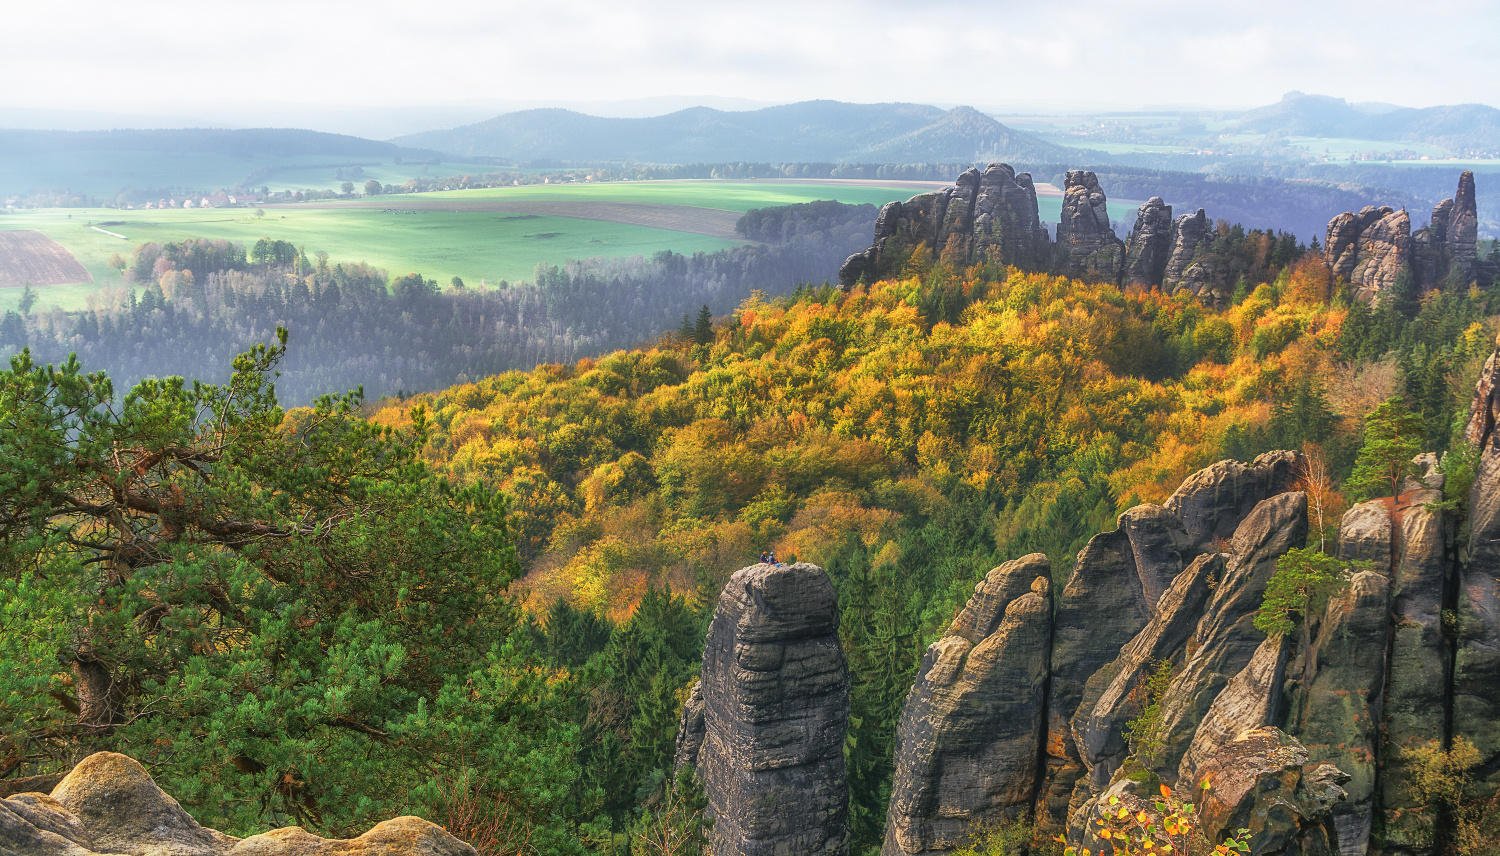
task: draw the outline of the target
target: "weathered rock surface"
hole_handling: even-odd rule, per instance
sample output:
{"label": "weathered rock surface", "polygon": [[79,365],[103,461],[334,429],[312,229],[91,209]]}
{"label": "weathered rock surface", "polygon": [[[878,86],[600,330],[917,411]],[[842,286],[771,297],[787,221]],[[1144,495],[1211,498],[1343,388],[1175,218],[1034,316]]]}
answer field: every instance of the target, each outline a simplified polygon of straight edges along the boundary
{"label": "weathered rock surface", "polygon": [[1180,518],[1197,552],[1207,552],[1234,534],[1243,520],[1266,498],[1291,490],[1299,476],[1304,461],[1300,452],[1274,451],[1260,455],[1249,465],[1231,460],[1222,461],[1195,473],[1183,482],[1165,504],[1165,508]]}
{"label": "weathered rock surface", "polygon": [[1145,701],[1140,690],[1159,662],[1177,657],[1200,619],[1212,588],[1226,569],[1221,555],[1201,555],[1176,579],[1158,601],[1156,611],[1147,626],[1122,649],[1117,659],[1090,677],[1071,727],[1083,762],[1090,773],[1088,783],[1092,795],[1105,787],[1128,754],[1124,727],[1142,711]]}
{"label": "weathered rock surface", "polygon": [[1481,755],[1478,796],[1487,800],[1500,790],[1500,695],[1500,433],[1495,430],[1500,411],[1500,351],[1495,352],[1484,366],[1471,409],[1465,436],[1481,449],[1478,471],[1470,492],[1469,561],[1459,569],[1456,611],[1457,627],[1456,652],[1453,669],[1452,734],[1472,740]]}
{"label": "weathered rock surface", "polygon": [[1393,544],[1391,538],[1391,517],[1388,504],[1379,499],[1356,504],[1346,512],[1341,520],[1338,538],[1338,556],[1347,562],[1372,561],[1375,570],[1389,578],[1393,573]]}
{"label": "weathered rock surface", "polygon": [[1057,229],[1058,255],[1061,273],[1071,277],[1118,282],[1125,266],[1126,247],[1113,231],[1107,211],[1107,201],[1094,172],[1070,169],[1065,175],[1064,196],[1061,219]]}
{"label": "weathered rock surface", "polygon": [[1303,492],[1282,493],[1259,503],[1236,531],[1230,547],[1233,557],[1190,641],[1192,652],[1181,672],[1176,675],[1163,698],[1161,727],[1165,748],[1157,762],[1159,771],[1175,771],[1193,740],[1195,731],[1222,689],[1248,664],[1265,636],[1252,625],[1278,558],[1288,550],[1303,544],[1307,530],[1307,498]]}
{"label": "weathered rock surface", "polygon": [[[1119,656],[1122,647],[1146,626],[1154,614],[1157,600],[1194,554],[1189,537],[1177,519],[1160,506],[1143,505],[1121,514],[1117,531],[1096,535],[1080,552],[1073,571],[1063,589],[1053,628],[1052,666],[1048,694],[1043,787],[1038,797],[1037,821],[1045,829],[1059,829],[1067,817],[1075,785],[1085,769],[1073,737],[1071,719],[1083,700],[1087,681],[1101,668]],[[1098,620],[1101,615],[1111,616],[1109,621]]]}
{"label": "weathered rock surface", "polygon": [[1344,786],[1349,798],[1333,808],[1340,852],[1346,856],[1361,856],[1367,851],[1373,820],[1388,638],[1390,583],[1385,575],[1368,571],[1355,574],[1346,593],[1330,603],[1321,619],[1315,645],[1319,652],[1319,662],[1309,693],[1294,692],[1287,727],[1307,747],[1310,763],[1331,763],[1351,776]]}
{"label": "weathered rock surface", "polygon": [[1351,280],[1360,256],[1360,237],[1369,227],[1394,211],[1389,206],[1366,206],[1358,214],[1345,212],[1335,216],[1330,222],[1326,232],[1324,247],[1324,259],[1334,274],[1346,280]]}
{"label": "weathered rock surface", "polygon": [[1308,752],[1300,743],[1277,729],[1269,727],[1254,730],[1221,748],[1201,766],[1201,775],[1213,783],[1199,805],[1202,830],[1210,842],[1217,842],[1241,829],[1248,829],[1248,856],[1270,856],[1274,854],[1322,855],[1337,853],[1337,838],[1331,810],[1347,796],[1341,786],[1349,777],[1331,764],[1310,764]]}
{"label": "weathered rock surface", "polygon": [[1127,250],[1124,280],[1126,284],[1147,287],[1161,286],[1168,262],[1173,252],[1173,234],[1172,208],[1160,197],[1153,197],[1139,208],[1135,226],[1127,243]]}
{"label": "weathered rock surface", "polygon": [[915,196],[902,203],[887,203],[878,215],[871,248],[850,256],[839,269],[840,283],[847,289],[862,279],[870,281],[893,275],[900,260],[918,246],[925,245],[933,255],[962,265],[987,260],[1031,270],[1045,270],[1051,262],[1050,239],[1040,222],[1034,182],[1028,173],[1017,174],[1008,164],[992,163],[982,172],[968,169],[951,187]]}
{"label": "weathered rock surface", "polygon": [[1357,298],[1372,302],[1378,295],[1388,292],[1395,287],[1397,279],[1412,259],[1410,218],[1405,209],[1388,213],[1362,231],[1357,242],[1356,264],[1349,278]]}
{"label": "weathered rock surface", "polygon": [[474,856],[478,851],[431,823],[414,817],[402,817],[381,823],[356,839],[334,841],[320,838],[294,826],[240,839],[201,826],[174,800],[159,789],[144,768],[127,756],[102,751],[83,760],[48,796],[32,792],[0,800],[0,852],[38,856],[288,856]]}
{"label": "weathered rock surface", "polygon": [[1474,177],[1472,171],[1464,171],[1461,175],[1453,203],[1452,213],[1446,225],[1446,235],[1449,253],[1452,264],[1466,283],[1474,277],[1477,265],[1477,206]]}
{"label": "weathered rock surface", "polygon": [[1219,749],[1232,742],[1245,732],[1273,724],[1280,712],[1286,662],[1290,647],[1285,637],[1267,637],[1256,649],[1249,662],[1225,687],[1215,698],[1193,734],[1192,740],[1178,768],[1178,779],[1182,782],[1198,782],[1200,770]]}
{"label": "weathered rock surface", "polygon": [[686,701],[680,718],[674,753],[674,770],[678,770],[688,764],[696,769],[705,733],[704,705],[701,692],[701,683],[694,683]]}
{"label": "weathered rock surface", "polygon": [[696,765],[715,823],[711,839],[716,856],[769,856],[773,854],[846,854],[848,850],[847,809],[848,791],[843,752],[849,709],[849,677],[838,637],[837,597],[831,581],[820,567],[802,563],[791,565],[755,565],[736,571],[724,588],[707,634],[700,685],[705,729]]}
{"label": "weathered rock surface", "polygon": [[1163,291],[1171,295],[1184,286],[1199,296],[1206,283],[1207,269],[1200,264],[1196,272],[1190,273],[1195,264],[1211,247],[1213,236],[1211,225],[1204,210],[1200,208],[1193,214],[1179,216],[1173,225],[1171,250],[1163,274]]}
{"label": "weathered rock surface", "polygon": [[1020,817],[1029,811],[1036,786],[1036,752],[1041,737],[1043,696],[1049,668],[1051,632],[1050,566],[1044,554],[1034,554],[1005,564],[989,573],[945,637],[928,648],[901,718],[883,853],[889,856],[948,852],[963,843],[983,824]]}

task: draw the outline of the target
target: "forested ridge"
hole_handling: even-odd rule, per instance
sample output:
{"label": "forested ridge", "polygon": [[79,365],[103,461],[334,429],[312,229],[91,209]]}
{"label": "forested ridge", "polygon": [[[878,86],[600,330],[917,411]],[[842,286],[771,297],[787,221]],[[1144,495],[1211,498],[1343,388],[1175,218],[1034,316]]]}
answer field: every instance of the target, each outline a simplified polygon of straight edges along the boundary
{"label": "forested ridge", "polygon": [[[756,259],[786,259],[817,210],[748,223],[746,229],[790,239],[757,255],[638,260],[539,273],[537,288],[483,292],[329,263],[290,247],[163,246],[134,259],[146,295],[85,314],[101,325],[96,340],[46,314],[23,321],[31,351],[0,377],[0,451],[18,464],[1,472],[0,729],[6,740],[0,778],[63,770],[81,750],[130,751],[200,820],[239,834],[278,821],[346,834],[379,817],[419,812],[494,853],[646,853],[654,829],[698,835],[700,796],[670,771],[679,714],[699,667],[707,618],[727,577],[766,550],[826,567],[839,596],[841,638],[852,680],[848,760],[853,853],[878,853],[889,799],[895,727],[919,660],[989,568],[1027,552],[1047,553],[1058,583],[1083,543],[1135,503],[1162,500],[1190,473],[1215,460],[1289,447],[1327,464],[1338,485],[1353,473],[1367,414],[1397,395],[1416,416],[1425,450],[1463,452],[1460,420],[1496,334],[1500,296],[1482,290],[1408,294],[1374,307],[1350,304],[1324,267],[1275,250],[1273,235],[1225,231],[1226,252],[1244,252],[1245,284],[1222,313],[1195,301],[988,265],[956,268],[917,248],[897,277],[850,290],[804,285],[781,295],[739,294]],[[87,372],[116,348],[135,359],[230,364],[204,342],[226,333],[273,342],[236,360],[222,387],[151,380],[132,390]],[[569,334],[530,320],[588,317],[629,285],[654,344],[577,358]],[[399,400],[324,399],[284,412],[277,396],[307,403],[354,370],[323,355],[365,341],[362,360],[417,353],[382,389],[479,378]],[[423,357],[422,330],[500,328],[536,368],[492,374],[500,356]],[[685,282],[719,283],[716,304],[701,289],[663,309]],[[1330,492],[1325,525],[1360,492]],[[71,344],[83,366],[45,354]],[[159,339],[120,331],[138,320]]]}

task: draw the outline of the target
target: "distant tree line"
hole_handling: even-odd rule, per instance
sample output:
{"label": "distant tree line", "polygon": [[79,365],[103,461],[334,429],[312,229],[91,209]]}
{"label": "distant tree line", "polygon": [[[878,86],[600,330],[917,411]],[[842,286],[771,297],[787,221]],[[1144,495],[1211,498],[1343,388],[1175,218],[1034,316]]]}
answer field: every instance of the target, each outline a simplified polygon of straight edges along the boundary
{"label": "distant tree line", "polygon": [[[233,355],[273,335],[277,324],[289,328],[294,344],[276,386],[283,403],[304,404],[328,390],[363,387],[370,397],[432,389],[543,363],[565,363],[650,340],[676,328],[685,313],[726,314],[757,290],[772,296],[792,292],[802,280],[823,281],[847,255],[869,243],[871,217],[848,219],[813,219],[827,228],[802,230],[809,217],[791,214],[786,241],[686,256],[665,250],[649,258],[593,259],[537,268],[534,283],[489,289],[465,287],[459,279],[444,287],[414,272],[394,279],[363,264],[329,264],[326,252],[309,256],[286,241],[261,240],[247,250],[237,242],[201,240],[141,245],[127,268],[130,284],[102,288],[83,312],[7,313],[0,321],[0,358],[30,346],[38,362],[61,362],[73,351],[88,365],[106,370],[125,388],[142,378],[200,374],[206,366],[228,367]],[[870,215],[869,206],[843,206]],[[766,223],[779,218],[773,213],[762,213]]]}

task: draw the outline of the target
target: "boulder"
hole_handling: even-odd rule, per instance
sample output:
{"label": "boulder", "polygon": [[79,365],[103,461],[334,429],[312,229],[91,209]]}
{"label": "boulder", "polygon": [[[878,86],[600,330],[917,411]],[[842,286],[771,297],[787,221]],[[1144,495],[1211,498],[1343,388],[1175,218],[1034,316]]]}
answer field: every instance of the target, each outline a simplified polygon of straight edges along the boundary
{"label": "boulder", "polygon": [[477,850],[433,824],[415,817],[402,817],[383,822],[356,839],[326,840],[294,826],[240,839],[200,826],[176,801],[159,789],[144,768],[130,757],[102,751],[84,759],[56,787],[50,796],[30,792],[0,800],[0,852],[44,856],[291,856],[477,856]]}
{"label": "boulder", "polygon": [[1236,531],[1242,521],[1265,499],[1292,489],[1300,476],[1304,463],[1302,454],[1291,451],[1274,451],[1261,454],[1248,466],[1233,460],[1222,461],[1189,476],[1165,503],[1165,508],[1181,519],[1198,552],[1217,552]]}
{"label": "boulder", "polygon": [[1048,675],[1051,629],[1050,565],[1043,554],[1034,554],[999,567],[988,575],[946,636],[928,648],[901,716],[883,854],[893,856],[950,852],[985,824],[1021,817],[1030,811],[1036,788],[1036,755],[1042,734],[1044,691]]}
{"label": "boulder", "polygon": [[714,822],[711,845],[718,856],[769,856],[773,854],[848,854],[847,818],[848,790],[843,753],[849,710],[849,676],[838,636],[837,596],[829,577],[815,564],[757,565],[736,571],[723,589],[706,637],[700,685],[704,724],[697,768]]}
{"label": "boulder", "polygon": [[1126,264],[1124,274],[1125,284],[1146,287],[1161,286],[1169,258],[1173,254],[1172,217],[1172,208],[1164,203],[1161,197],[1153,197],[1139,208],[1135,226],[1127,243]]}
{"label": "boulder", "polygon": [[1306,494],[1299,492],[1278,494],[1259,503],[1234,533],[1226,575],[1216,588],[1188,646],[1193,650],[1182,670],[1174,678],[1162,700],[1161,734],[1166,746],[1153,767],[1161,771],[1175,771],[1191,745],[1196,730],[1220,692],[1249,663],[1265,636],[1252,625],[1279,556],[1303,544],[1308,530]]}
{"label": "boulder", "polygon": [[1064,276],[1118,283],[1125,266],[1125,245],[1113,231],[1107,211],[1107,201],[1095,174],[1089,171],[1071,170],[1065,174],[1064,197],[1061,219],[1057,228],[1057,245],[1061,272]]}
{"label": "boulder", "polygon": [[1204,837],[1214,843],[1247,828],[1247,856],[1271,856],[1275,854],[1301,854],[1305,856],[1331,856],[1337,852],[1337,838],[1331,810],[1347,796],[1341,786],[1349,777],[1333,765],[1310,763],[1308,751],[1293,738],[1270,726],[1250,731],[1217,751],[1201,766],[1201,779],[1211,782],[1200,803],[1200,821]]}
{"label": "boulder", "polygon": [[[1320,656],[1310,690],[1304,695],[1300,687],[1293,696],[1287,729],[1307,748],[1311,763],[1327,762],[1350,774],[1344,786],[1349,798],[1333,808],[1340,852],[1345,856],[1362,856],[1368,849],[1374,813],[1389,630],[1390,581],[1385,575],[1367,571],[1354,574],[1347,591],[1330,603],[1320,621],[1315,643]],[[1300,680],[1300,662],[1296,671]]]}

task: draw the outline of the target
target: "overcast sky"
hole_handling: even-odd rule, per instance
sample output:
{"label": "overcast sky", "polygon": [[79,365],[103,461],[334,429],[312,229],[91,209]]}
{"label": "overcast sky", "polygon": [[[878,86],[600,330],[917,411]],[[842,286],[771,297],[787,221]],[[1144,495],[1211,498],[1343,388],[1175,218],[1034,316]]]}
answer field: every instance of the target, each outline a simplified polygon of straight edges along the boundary
{"label": "overcast sky", "polygon": [[861,2],[783,0],[725,3],[702,0],[361,0],[352,3],[317,0],[7,0],[0,38],[0,107],[224,118],[227,109],[265,123],[267,116],[307,117],[306,105],[377,107],[444,106],[482,111],[489,106],[620,101],[663,96],[717,97],[725,107],[815,99],[966,104],[997,112],[1173,106],[1238,108],[1270,103],[1290,89],[1413,106],[1474,102],[1500,105],[1500,4],[1493,0],[1367,0],[1363,2],[1174,0],[868,0]]}

